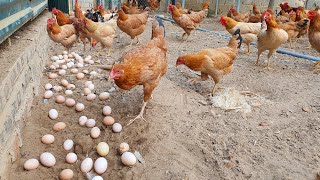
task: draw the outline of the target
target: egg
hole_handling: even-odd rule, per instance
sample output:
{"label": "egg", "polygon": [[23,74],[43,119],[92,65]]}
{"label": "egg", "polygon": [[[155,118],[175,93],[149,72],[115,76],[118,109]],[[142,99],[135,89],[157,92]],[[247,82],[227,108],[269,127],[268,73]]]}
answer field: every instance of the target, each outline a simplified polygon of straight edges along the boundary
{"label": "egg", "polygon": [[100,136],[100,132],[101,132],[99,128],[97,127],[93,127],[91,130],[91,137],[95,139],[99,137]]}
{"label": "egg", "polygon": [[78,67],[76,68],[83,68],[85,66],[83,64],[79,62],[79,64],[78,62],[76,66]]}
{"label": "egg", "polygon": [[39,165],[39,161],[36,159],[31,159],[27,160],[24,164],[24,169],[28,170],[32,170],[37,168]]}
{"label": "egg", "polygon": [[68,55],[68,52],[67,51],[63,51],[62,54],[64,55]]}
{"label": "egg", "polygon": [[95,172],[99,174],[103,174],[107,169],[108,164],[106,159],[104,157],[100,157],[95,161],[94,166],[94,168]]}
{"label": "egg", "polygon": [[66,79],[62,79],[61,81],[61,85],[65,87],[66,87],[70,84],[69,83]]}
{"label": "egg", "polygon": [[53,120],[58,118],[58,111],[55,109],[50,109],[49,112],[49,118]]}
{"label": "egg", "polygon": [[40,160],[41,164],[47,167],[51,167],[55,165],[56,161],[55,157],[50,153],[49,152],[45,152],[40,155]]}
{"label": "egg", "polygon": [[78,69],[74,68],[69,71],[73,74],[77,74],[78,73]]}
{"label": "egg", "polygon": [[101,94],[100,92],[99,99],[103,101],[109,99],[110,95],[108,92],[102,92]]}
{"label": "egg", "polygon": [[88,63],[92,65],[94,64],[94,61],[93,60],[89,60]]}
{"label": "egg", "polygon": [[119,145],[119,149],[118,150],[120,154],[122,154],[128,151],[129,151],[129,145],[126,143],[124,142]]}
{"label": "egg", "polygon": [[85,108],[84,104],[81,103],[77,103],[76,105],[76,109],[75,107],[76,111],[80,112],[84,110]]}
{"label": "egg", "polygon": [[90,128],[94,127],[96,123],[97,122],[93,119],[88,119],[86,123],[86,126]]}
{"label": "egg", "polygon": [[108,144],[104,142],[100,142],[97,146],[96,148],[97,152],[100,156],[106,156],[109,152],[109,148]]}
{"label": "egg", "polygon": [[86,99],[89,101],[93,101],[96,97],[96,95],[92,93],[88,94]]}
{"label": "egg", "polygon": [[81,116],[79,119],[79,124],[82,126],[86,125],[86,123],[88,119],[86,116]]}
{"label": "egg", "polygon": [[90,60],[93,58],[91,57],[93,56],[89,55],[85,58],[89,58],[87,59]]}
{"label": "egg", "polygon": [[122,125],[118,123],[114,123],[112,127],[112,130],[117,133],[120,132],[121,132],[122,128]]}
{"label": "egg", "polygon": [[59,122],[57,123],[53,126],[53,130],[58,132],[63,130],[64,128],[65,130],[66,124],[63,122]]}
{"label": "egg", "polygon": [[68,55],[63,55],[63,59],[66,60],[68,59]]}
{"label": "egg", "polygon": [[49,73],[48,76],[49,79],[54,79],[58,78],[58,74],[54,73]]}
{"label": "egg", "polygon": [[60,59],[59,58],[58,56],[52,56],[51,59],[52,61],[56,61]]}
{"label": "egg", "polygon": [[62,65],[61,68],[65,70],[69,68],[65,65]]}
{"label": "egg", "polygon": [[53,88],[52,84],[48,83],[45,85],[45,89],[47,90],[51,90],[49,89]]}
{"label": "egg", "polygon": [[82,73],[78,73],[76,76],[76,77],[78,80],[83,79],[85,75]]}
{"label": "egg", "polygon": [[52,65],[53,65],[57,68],[61,67],[60,66],[58,62],[57,60],[57,62],[53,62]]}
{"label": "egg", "polygon": [[67,95],[72,95],[73,94],[72,90],[66,90],[65,93]]}
{"label": "egg", "polygon": [[57,92],[63,91],[61,90],[64,89],[60,86],[54,86],[53,89]]}
{"label": "egg", "polygon": [[94,91],[94,84],[89,84],[87,87],[92,91],[93,89]]}
{"label": "egg", "polygon": [[58,55],[59,59],[63,59],[63,55]]}
{"label": "egg", "polygon": [[86,81],[85,83],[85,87],[88,87],[91,83],[92,85],[92,81]]}
{"label": "egg", "polygon": [[60,70],[59,70],[58,74],[62,76],[66,74],[66,70],[62,69]]}
{"label": "egg", "polygon": [[105,117],[104,117],[103,121],[104,125],[109,126],[113,124],[114,124],[115,121],[114,118],[110,117],[112,116],[107,116]]}
{"label": "egg", "polygon": [[91,93],[91,90],[88,88],[84,88],[83,92],[84,92],[85,95],[87,95]]}
{"label": "egg", "polygon": [[137,160],[134,154],[130,152],[124,152],[121,156],[121,161],[124,165],[128,166],[132,166],[136,164],[135,163],[137,162]]}
{"label": "egg", "polygon": [[75,104],[76,103],[74,99],[68,98],[67,98],[65,102],[66,106],[71,107],[73,107]]}
{"label": "egg", "polygon": [[55,102],[59,104],[61,104],[65,102],[65,97],[61,95],[57,95],[59,96],[56,96]]}
{"label": "egg", "polygon": [[88,70],[84,70],[82,71],[84,74],[88,74],[90,72]]}
{"label": "egg", "polygon": [[111,107],[109,106],[105,106],[103,109],[103,114],[106,115],[106,116],[111,114]]}
{"label": "egg", "polygon": [[100,176],[95,176],[90,180],[102,180],[104,179]]}
{"label": "egg", "polygon": [[54,70],[56,70],[56,66],[52,65],[51,66],[50,64],[49,69]]}
{"label": "egg", "polygon": [[70,89],[75,89],[75,85],[73,84],[67,84],[69,85],[65,88],[72,90]]}
{"label": "egg", "polygon": [[48,134],[44,135],[41,139],[41,142],[45,144],[52,144],[54,142],[55,138],[54,136],[50,134]]}
{"label": "egg", "polygon": [[46,91],[45,90],[44,97],[46,99],[48,99],[52,97],[53,96],[53,92],[50,90]]}
{"label": "egg", "polygon": [[97,74],[97,72],[93,71],[91,71],[90,74],[92,76],[96,76]]}
{"label": "egg", "polygon": [[68,151],[72,149],[74,144],[74,142],[72,140],[68,139],[65,141],[64,140],[63,147],[64,149]]}
{"label": "egg", "polygon": [[71,180],[73,178],[74,174],[72,170],[70,169],[65,169],[61,171],[59,177],[61,180]]}
{"label": "egg", "polygon": [[66,64],[68,68],[72,68],[73,67],[71,63],[68,63]]}
{"label": "egg", "polygon": [[91,170],[93,167],[93,160],[90,158],[85,158],[81,163],[81,168],[80,166],[81,171],[86,173],[90,171],[91,171]]}
{"label": "egg", "polygon": [[72,58],[74,56],[72,54],[68,54],[68,58]]}
{"label": "egg", "polygon": [[57,60],[56,62],[60,64],[62,64],[66,62],[66,60],[62,59],[64,60]]}
{"label": "egg", "polygon": [[72,153],[68,153],[66,156],[66,162],[69,162],[67,163],[72,164],[76,162],[77,160],[77,155],[75,153],[71,152]]}

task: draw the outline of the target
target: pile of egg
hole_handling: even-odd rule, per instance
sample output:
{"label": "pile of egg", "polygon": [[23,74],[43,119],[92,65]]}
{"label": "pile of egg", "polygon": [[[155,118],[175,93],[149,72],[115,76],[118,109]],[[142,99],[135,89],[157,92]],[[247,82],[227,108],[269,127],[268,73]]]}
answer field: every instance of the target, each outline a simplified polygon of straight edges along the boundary
{"label": "pile of egg", "polygon": [[[57,85],[52,85],[50,82],[44,85],[45,90],[43,97],[48,100],[55,96],[54,102],[58,104],[64,105],[70,108],[74,107],[76,112],[80,112],[85,111],[85,106],[82,102],[77,102],[71,97],[74,93],[76,86],[65,78],[58,80],[59,76],[66,77],[67,71],[70,68],[70,74],[74,75],[77,80],[83,80],[87,74],[93,77],[97,76],[97,72],[94,71],[82,70],[81,69],[95,63],[90,55],[83,59],[81,56],[73,52],[69,55],[65,50],[62,55],[55,56],[51,57],[52,64],[48,67],[52,71],[48,75],[48,79],[56,79],[60,83]],[[95,160],[89,157],[87,157],[81,162],[79,167],[82,172],[87,173],[93,169],[98,175],[92,178],[98,180],[104,179],[100,175],[106,172],[109,163],[105,157],[109,152],[109,145],[105,142],[99,142],[95,148],[97,153],[100,157]],[[41,164],[46,167],[50,168],[56,164],[56,157],[50,152],[43,152],[39,157],[40,162],[35,158],[25,161],[24,166],[24,170],[32,170],[37,168]],[[133,166],[137,161],[135,155],[129,151],[129,146],[126,142],[121,143],[117,149],[121,156],[120,158],[122,163],[127,166]],[[104,106],[101,113],[105,116],[102,122],[105,126],[112,126],[112,131],[118,133],[122,131],[122,124],[115,122],[115,119],[111,116],[112,110],[110,106]],[[96,125],[96,119],[85,116],[80,116],[78,121],[80,126],[91,128],[90,133],[91,138],[95,139],[100,136],[101,130]],[[78,156],[74,152],[70,152],[74,146],[74,141],[71,139],[66,139],[62,145],[63,149],[69,153],[66,156],[65,161],[70,164],[75,164],[78,160]],[[97,95],[93,92],[95,87],[92,81],[85,81],[81,95],[83,95],[88,102],[92,101],[96,99]],[[70,169],[64,169],[59,173],[59,178],[63,180],[72,179],[74,175],[73,171]],[[45,134],[41,139],[42,143],[47,145],[54,144],[55,138],[53,134]],[[62,131],[67,127],[66,123],[61,121],[55,123],[52,128],[55,133]],[[50,109],[48,112],[48,118],[54,121],[59,119],[59,112],[55,109]],[[102,92],[98,96],[98,100],[105,101],[110,98],[110,94],[107,92]]]}

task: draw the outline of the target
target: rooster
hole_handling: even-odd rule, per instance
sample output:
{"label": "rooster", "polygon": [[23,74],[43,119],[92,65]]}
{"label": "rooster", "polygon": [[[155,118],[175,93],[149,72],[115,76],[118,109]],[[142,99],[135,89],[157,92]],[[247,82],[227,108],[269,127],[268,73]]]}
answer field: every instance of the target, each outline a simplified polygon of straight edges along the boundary
{"label": "rooster", "polygon": [[56,17],[58,25],[61,26],[68,24],[72,24],[73,22],[73,20],[67,16],[60,10],[59,10],[54,7],[53,9],[52,7],[52,12]]}
{"label": "rooster", "polygon": [[307,25],[308,27],[309,20],[307,19],[303,19],[303,20],[296,22],[291,21],[286,23],[280,24],[279,25],[280,28],[284,30],[288,33],[288,42],[290,43],[290,47],[292,50],[293,46],[292,43],[292,39],[298,36],[300,34],[301,36],[303,32],[306,31]]}
{"label": "rooster", "polygon": [[[227,46],[228,47],[217,48],[213,49],[205,49],[199,52],[182,56],[179,57],[176,62],[176,66],[184,64],[191,69],[195,71],[201,71],[201,77],[195,78],[190,81],[193,83],[199,80],[207,80],[209,75],[212,77],[215,83],[212,92],[213,95],[216,90],[218,85],[219,85],[222,74],[223,75],[229,74],[232,70],[233,64],[238,52],[237,48],[240,48],[242,42],[242,38],[240,34],[241,29],[237,29],[234,33]],[[238,42],[239,39],[239,44]]]}
{"label": "rooster", "polygon": [[164,27],[160,18],[153,21],[152,30],[152,40],[146,43],[136,47],[125,53],[123,55],[120,59],[120,64],[115,64],[112,68],[109,75],[109,79],[114,79],[116,85],[120,88],[125,90],[129,90],[133,88],[138,85],[143,85],[144,96],[143,105],[141,110],[138,116],[130,121],[128,125],[135,121],[136,119],[141,118],[143,119],[144,110],[151,96],[153,91],[157,86],[160,81],[162,76],[166,73],[167,69],[167,62],[166,58],[167,48],[167,43],[164,38]]}
{"label": "rooster", "polygon": [[258,55],[256,63],[257,66],[259,66],[259,62],[261,53],[267,50],[269,50],[268,57],[268,62],[267,67],[269,71],[270,69],[270,59],[272,55],[278,48],[281,44],[283,44],[288,41],[288,34],[285,30],[281,29],[275,20],[274,20],[269,12],[265,12],[262,14],[263,22],[263,23],[261,31],[259,34],[257,44],[258,51]]}
{"label": "rooster", "polygon": [[[320,53],[320,14],[316,11],[310,10],[308,13],[308,17],[310,20],[310,25],[309,29],[308,34],[309,41],[311,45],[314,49]],[[318,61],[315,65],[315,70],[316,72],[320,72],[320,61]]]}
{"label": "rooster", "polygon": [[62,25],[64,26],[59,26],[55,18],[49,18],[47,21],[47,31],[50,38],[52,40],[55,42],[60,43],[65,47],[66,47],[69,53],[69,50],[76,41],[78,37],[77,34],[77,32],[74,26],[75,25],[70,24]]}
{"label": "rooster", "polygon": [[177,25],[184,29],[185,32],[183,33],[182,38],[183,39],[186,34],[187,36],[187,37],[185,41],[187,41],[188,38],[193,30],[194,30],[201,25],[200,24],[204,19],[207,15],[209,6],[209,3],[205,2],[201,11],[197,12],[193,12],[189,14],[181,14],[176,6],[169,4],[168,8],[172,15],[173,20],[175,21]]}
{"label": "rooster", "polygon": [[247,45],[248,46],[248,50],[247,53],[250,53],[250,43],[257,40],[257,36],[259,33],[261,29],[261,23],[250,23],[238,22],[231,18],[223,16],[221,16],[220,21],[223,26],[225,26],[226,30],[231,34],[235,34],[233,33],[238,29],[240,29],[241,35],[243,39],[243,43]]}

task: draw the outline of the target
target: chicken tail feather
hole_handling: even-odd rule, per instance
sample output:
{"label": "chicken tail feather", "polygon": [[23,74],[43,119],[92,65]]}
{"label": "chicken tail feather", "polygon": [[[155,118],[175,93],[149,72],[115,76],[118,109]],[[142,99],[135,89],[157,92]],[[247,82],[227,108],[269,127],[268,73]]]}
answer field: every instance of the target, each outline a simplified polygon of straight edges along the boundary
{"label": "chicken tail feather", "polygon": [[233,36],[238,35],[237,41],[238,40],[239,40],[238,47],[236,48],[240,48],[242,43],[242,39],[243,41],[241,34],[240,33],[240,29],[238,29],[234,32]]}

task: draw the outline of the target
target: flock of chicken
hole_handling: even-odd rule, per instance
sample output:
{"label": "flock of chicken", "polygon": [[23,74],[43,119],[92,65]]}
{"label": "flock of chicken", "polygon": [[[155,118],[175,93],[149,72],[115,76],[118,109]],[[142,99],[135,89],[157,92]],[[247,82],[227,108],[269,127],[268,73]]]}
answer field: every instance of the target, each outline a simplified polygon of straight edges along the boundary
{"label": "flock of chicken", "polygon": [[[310,44],[320,53],[320,16],[318,12],[313,10],[305,11],[302,7],[294,8],[290,7],[287,2],[280,5],[282,9],[278,15],[269,8],[263,13],[253,4],[253,15],[238,13],[232,6],[227,16],[221,16],[220,22],[232,36],[226,47],[206,49],[192,54],[189,54],[178,57],[176,65],[184,65],[195,71],[201,71],[201,77],[190,80],[192,83],[198,80],[207,80],[210,75],[215,83],[212,93],[215,92],[222,76],[231,72],[233,65],[235,59],[242,42],[248,46],[248,53],[250,53],[250,43],[257,40],[258,56],[256,64],[259,65],[259,57],[262,52],[269,50],[268,59],[268,70],[270,67],[270,58],[280,45],[288,41],[292,47],[292,39],[308,33]],[[90,11],[82,12],[81,8],[76,0],[75,5],[74,17],[68,17],[62,12],[54,8],[52,12],[54,16],[48,20],[47,26],[48,34],[53,41],[60,43],[68,49],[80,38],[84,45],[89,41],[93,47],[99,42],[102,46],[108,50],[109,56],[117,28],[117,27],[131,37],[130,47],[135,37],[140,44],[138,36],[144,32],[149,15],[149,11],[155,11],[159,6],[161,0],[149,0],[149,7],[142,10],[135,6],[126,4],[122,4],[121,9],[113,11],[106,11],[103,6],[97,5],[94,9],[94,14]],[[152,26],[152,36],[150,41],[134,47],[122,55],[120,59],[120,63],[113,65],[110,71],[109,78],[113,79],[118,87],[125,90],[129,90],[138,85],[142,85],[144,93],[144,100],[142,108],[139,114],[135,119],[131,120],[129,124],[138,118],[143,118],[144,109],[148,101],[152,96],[152,92],[157,86],[162,76],[166,73],[168,64],[166,59],[167,51],[167,43],[165,39],[165,28],[160,18],[154,18]],[[202,6],[202,10],[197,12],[185,9],[178,3],[174,5],[169,4],[168,8],[176,24],[184,30],[182,39],[187,35],[186,41],[192,31],[196,29],[208,14],[209,3],[205,2]]]}

